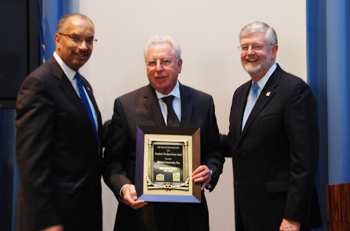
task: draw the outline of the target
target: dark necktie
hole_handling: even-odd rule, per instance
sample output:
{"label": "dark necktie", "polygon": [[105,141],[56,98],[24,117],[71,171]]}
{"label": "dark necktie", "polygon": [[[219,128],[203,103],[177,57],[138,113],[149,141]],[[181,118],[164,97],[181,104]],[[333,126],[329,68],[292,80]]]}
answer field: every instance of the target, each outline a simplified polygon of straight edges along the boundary
{"label": "dark necktie", "polygon": [[172,105],[172,103],[174,96],[170,95],[172,96],[169,96],[161,98],[165,103],[167,106],[168,113],[167,118],[167,126],[180,126],[180,123],[177,116],[176,115]]}
{"label": "dark necktie", "polygon": [[94,119],[91,108],[90,107],[87,97],[84,91],[80,74],[77,72],[76,71],[75,77],[77,80],[77,82],[79,90],[80,97],[85,107],[90,119],[93,129],[95,136],[96,140],[97,138],[96,125]]}

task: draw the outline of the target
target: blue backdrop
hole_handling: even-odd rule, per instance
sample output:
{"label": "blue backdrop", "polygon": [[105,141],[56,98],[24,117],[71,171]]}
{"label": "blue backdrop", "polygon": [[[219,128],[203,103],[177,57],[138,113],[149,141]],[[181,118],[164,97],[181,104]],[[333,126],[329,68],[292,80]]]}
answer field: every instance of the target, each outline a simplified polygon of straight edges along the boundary
{"label": "blue backdrop", "polygon": [[39,35],[41,47],[41,54],[42,56],[40,60],[48,60],[51,56],[55,50],[54,34],[56,33],[57,29],[57,24],[60,17],[67,13],[73,12],[73,0],[54,0],[56,1],[48,0],[39,0],[39,10],[38,21],[39,33],[42,32]]}
{"label": "blue backdrop", "polygon": [[350,129],[349,96],[350,58],[349,25],[350,17],[349,1],[345,0],[307,0],[306,5],[307,13],[307,58],[308,82],[314,92],[317,102],[320,127],[320,161],[317,185],[319,196],[324,227],[318,230],[327,230],[326,191],[326,185],[350,183],[350,146],[349,137]]}
{"label": "blue backdrop", "polygon": [[[0,195],[0,206],[1,210],[0,215],[1,215],[0,222],[0,230],[15,230],[16,213],[18,178],[18,172],[16,167],[15,154],[15,110],[4,110],[0,109],[0,188],[1,186]],[[54,34],[56,33],[58,20],[64,14],[72,12],[73,4],[71,0],[38,0],[38,14],[39,42],[41,46],[40,57],[41,61],[46,60],[52,55],[55,49]]]}
{"label": "blue backdrop", "polygon": [[11,109],[0,109],[0,208],[1,208],[0,212],[1,216],[0,221],[0,230],[11,230],[14,226],[16,214],[16,198],[18,182],[18,176],[15,161],[15,126],[14,122],[15,118],[15,110]]}

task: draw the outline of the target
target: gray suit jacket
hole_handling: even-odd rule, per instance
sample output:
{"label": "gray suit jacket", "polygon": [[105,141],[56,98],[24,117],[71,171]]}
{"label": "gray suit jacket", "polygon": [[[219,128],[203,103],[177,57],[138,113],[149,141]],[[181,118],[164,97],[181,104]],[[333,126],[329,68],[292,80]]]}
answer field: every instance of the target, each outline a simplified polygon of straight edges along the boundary
{"label": "gray suit jacket", "polygon": [[[136,125],[155,126],[165,126],[165,124],[154,89],[148,85],[137,90],[127,94],[115,100],[113,117],[110,125],[104,154],[103,169],[103,175],[105,181],[115,194],[119,201],[122,202],[119,193],[122,186],[127,183],[135,184],[135,167],[136,129]],[[206,165],[217,173],[212,185],[214,189],[222,170],[224,159],[220,150],[220,143],[218,129],[214,109],[214,105],[212,97],[204,93],[180,84],[181,104],[181,126],[196,127],[200,127],[201,131],[201,163]],[[120,230],[146,230],[151,228],[148,225],[150,217],[144,217],[150,204],[139,210],[135,211],[124,204],[120,203],[118,207],[118,212],[115,229]],[[181,208],[193,230],[209,230],[208,212],[204,194],[202,194],[203,198],[201,204],[183,204]],[[173,207],[175,203],[152,203],[156,224],[158,230],[166,230],[166,228],[174,226],[174,218],[176,210]]]}
{"label": "gray suit jacket", "polygon": [[92,93],[92,89],[86,79],[81,78],[97,113],[99,132],[99,140],[95,138],[89,117],[83,104],[70,82],[55,59],[51,57],[48,61],[39,67],[25,79],[19,91],[16,107],[17,111],[16,124],[17,128],[16,143],[17,159],[20,176],[20,181],[18,193],[18,203],[17,230],[38,230],[55,225],[62,224],[65,230],[89,230],[94,231],[102,229],[101,188],[100,180],[101,176],[100,163],[102,149],[100,143],[102,132],[101,116]]}

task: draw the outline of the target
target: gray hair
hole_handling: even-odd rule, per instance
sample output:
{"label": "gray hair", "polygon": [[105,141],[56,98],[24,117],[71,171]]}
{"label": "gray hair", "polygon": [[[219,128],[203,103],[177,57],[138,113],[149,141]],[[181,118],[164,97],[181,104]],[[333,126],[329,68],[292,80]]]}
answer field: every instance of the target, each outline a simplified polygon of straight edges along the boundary
{"label": "gray hair", "polygon": [[274,29],[266,24],[266,23],[256,21],[244,26],[239,35],[239,41],[241,41],[241,38],[248,35],[252,34],[256,32],[265,32],[265,37],[266,41],[270,46],[278,44],[277,37],[277,35]]}
{"label": "gray hair", "polygon": [[83,19],[90,21],[94,28],[94,25],[90,18],[89,18],[86,16],[82,14],[78,13],[69,13],[71,14],[66,14],[61,17],[58,23],[57,29],[57,33],[61,33],[66,29],[68,20],[72,17],[74,16],[78,16]]}
{"label": "gray hair", "polygon": [[146,60],[146,58],[147,52],[150,46],[159,43],[167,43],[173,48],[173,52],[176,59],[178,62],[181,58],[181,49],[180,45],[176,40],[171,37],[167,35],[156,35],[149,39],[145,47],[144,52],[144,56]]}

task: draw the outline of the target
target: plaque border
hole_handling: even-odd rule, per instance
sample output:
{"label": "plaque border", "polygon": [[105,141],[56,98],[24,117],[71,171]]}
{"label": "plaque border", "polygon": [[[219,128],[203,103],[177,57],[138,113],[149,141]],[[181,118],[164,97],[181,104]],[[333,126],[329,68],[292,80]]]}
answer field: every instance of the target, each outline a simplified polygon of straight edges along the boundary
{"label": "plaque border", "polygon": [[[180,137],[192,136],[191,150],[187,150],[192,153],[192,170],[193,172],[200,164],[200,127],[177,127],[155,126],[145,126],[137,125],[136,134],[136,172],[135,185],[138,197],[138,200],[143,200],[147,202],[165,202],[188,203],[201,203],[201,183],[195,183],[192,179],[192,171],[189,173],[190,178],[189,182],[190,186],[190,192],[186,195],[182,195],[175,190],[169,195],[166,194],[167,189],[157,189],[158,194],[153,192],[151,195],[144,190],[144,186],[148,184],[146,178],[144,175],[144,166],[148,166],[148,164],[144,162],[149,160],[149,153],[148,148],[145,148],[145,134],[152,138],[152,135],[176,135],[182,140],[186,139]],[[166,138],[167,142],[170,138]]]}
{"label": "plaque border", "polygon": [[[170,140],[164,139],[155,139],[151,138],[146,140],[148,140],[148,153],[152,153],[153,150],[154,152],[154,145],[159,145],[163,142],[163,145],[180,145],[184,148],[182,149],[183,153],[183,159],[182,157],[183,165],[183,180],[186,179],[185,181],[181,182],[172,182],[173,184],[161,183],[153,179],[153,181],[151,180],[154,176],[154,156],[150,155],[148,155],[148,167],[147,172],[152,176],[147,178],[150,182],[147,184],[152,183],[153,187],[152,186],[150,190],[154,189],[155,190],[159,190],[159,189],[164,187],[168,187],[174,190],[184,190],[188,191],[189,189],[188,182],[190,178],[189,167],[189,158],[188,160],[189,154],[188,148],[190,143],[187,139],[183,140],[179,139],[175,140],[169,139]],[[192,152],[191,155],[190,157],[192,157]],[[158,183],[153,183],[153,182],[157,182]],[[190,162],[192,163],[192,159]]]}

